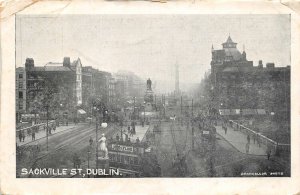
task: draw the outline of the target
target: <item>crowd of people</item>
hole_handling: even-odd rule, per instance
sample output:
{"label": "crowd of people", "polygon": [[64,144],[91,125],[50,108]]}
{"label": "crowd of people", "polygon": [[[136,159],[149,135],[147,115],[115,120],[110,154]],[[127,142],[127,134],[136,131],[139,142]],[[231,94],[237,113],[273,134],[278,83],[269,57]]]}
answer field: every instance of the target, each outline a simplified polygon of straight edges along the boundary
{"label": "crowd of people", "polygon": [[54,132],[56,129],[56,124],[54,123],[50,123],[47,128],[47,125],[35,125],[28,129],[24,130],[19,130],[18,133],[19,142],[25,142],[26,135],[26,131],[28,136],[32,135],[31,136],[31,141],[35,141],[36,139],[36,135],[40,130],[41,126],[42,126],[43,130],[49,134],[47,135],[51,135],[53,130]]}

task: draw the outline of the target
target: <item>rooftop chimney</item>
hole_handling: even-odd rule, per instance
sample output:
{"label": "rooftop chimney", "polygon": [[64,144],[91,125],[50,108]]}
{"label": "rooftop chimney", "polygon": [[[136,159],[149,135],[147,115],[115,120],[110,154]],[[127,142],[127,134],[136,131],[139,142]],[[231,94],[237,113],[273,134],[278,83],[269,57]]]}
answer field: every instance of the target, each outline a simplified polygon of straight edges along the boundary
{"label": "rooftop chimney", "polygon": [[34,67],[34,62],[33,58],[26,58],[25,67],[25,69],[32,68]]}
{"label": "rooftop chimney", "polygon": [[263,67],[263,63],[262,60],[259,60],[259,62],[258,67],[262,68]]}
{"label": "rooftop chimney", "polygon": [[71,63],[70,62],[70,57],[64,57],[63,62],[63,66],[71,67],[70,66]]}

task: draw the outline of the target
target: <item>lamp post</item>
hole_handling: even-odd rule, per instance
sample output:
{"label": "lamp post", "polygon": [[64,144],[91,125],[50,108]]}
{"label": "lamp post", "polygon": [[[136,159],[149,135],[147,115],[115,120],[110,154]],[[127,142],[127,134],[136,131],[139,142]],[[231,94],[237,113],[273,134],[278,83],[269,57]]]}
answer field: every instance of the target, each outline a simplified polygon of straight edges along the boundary
{"label": "lamp post", "polygon": [[[98,166],[98,122],[97,111],[95,115],[96,121],[96,169]],[[94,107],[94,110],[98,111],[100,110],[96,107]]]}
{"label": "lamp post", "polygon": [[[90,147],[88,150],[88,170],[89,168],[89,161],[90,155],[91,151],[90,153]],[[88,179],[90,177],[88,174]]]}
{"label": "lamp post", "polygon": [[47,145],[47,152],[48,150],[48,136],[49,132],[47,131],[49,131],[48,122],[48,116],[49,110],[48,112],[49,108],[49,106],[47,103],[46,108],[46,112],[47,110],[46,117],[46,125],[47,123],[46,127],[47,125],[46,130]]}
{"label": "lamp post", "polygon": [[145,108],[146,102],[144,102],[144,124],[145,122]]}

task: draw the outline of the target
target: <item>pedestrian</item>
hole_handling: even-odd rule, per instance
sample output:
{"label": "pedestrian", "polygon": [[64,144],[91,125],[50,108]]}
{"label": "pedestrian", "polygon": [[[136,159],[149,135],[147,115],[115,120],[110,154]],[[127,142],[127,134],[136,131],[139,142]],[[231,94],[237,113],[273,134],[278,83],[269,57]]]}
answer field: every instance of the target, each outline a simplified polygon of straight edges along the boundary
{"label": "pedestrian", "polygon": [[227,134],[227,127],[225,125],[224,129],[225,127],[225,134]]}
{"label": "pedestrian", "polygon": [[24,143],[25,137],[25,132],[22,132],[22,140]]}
{"label": "pedestrian", "polygon": [[22,133],[23,132],[19,131],[19,141],[22,142]]}
{"label": "pedestrian", "polygon": [[246,153],[249,154],[250,143],[248,142],[246,145]]}
{"label": "pedestrian", "polygon": [[269,147],[267,150],[267,158],[269,161],[271,154],[271,149]]}
{"label": "pedestrian", "polygon": [[257,142],[260,149],[261,143],[260,137],[257,137]]}
{"label": "pedestrian", "polygon": [[32,133],[32,141],[36,140],[35,139],[35,130],[33,130]]}
{"label": "pedestrian", "polygon": [[140,142],[139,137],[137,137],[136,142],[138,145]]}
{"label": "pedestrian", "polygon": [[253,141],[254,145],[256,141],[256,136],[257,135],[253,134]]}
{"label": "pedestrian", "polygon": [[247,143],[251,144],[250,143],[250,136],[248,134],[247,139]]}
{"label": "pedestrian", "polygon": [[59,122],[57,118],[55,121],[56,122],[56,126],[59,127]]}
{"label": "pedestrian", "polygon": [[93,140],[91,136],[89,140],[90,146],[91,146],[93,142]]}

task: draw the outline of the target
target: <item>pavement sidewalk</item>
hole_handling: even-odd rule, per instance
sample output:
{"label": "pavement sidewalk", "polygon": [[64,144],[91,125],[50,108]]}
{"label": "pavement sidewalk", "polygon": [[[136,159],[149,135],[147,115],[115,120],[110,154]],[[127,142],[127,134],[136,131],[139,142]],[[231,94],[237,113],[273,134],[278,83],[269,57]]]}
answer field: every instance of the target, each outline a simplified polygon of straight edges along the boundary
{"label": "pavement sidewalk", "polygon": [[[68,130],[75,127],[80,125],[81,124],[77,125],[71,124],[67,126],[62,126],[56,127],[56,130],[51,130],[51,134],[52,133],[49,137],[55,134],[59,133],[63,131]],[[21,142],[19,140],[18,133],[16,139],[17,142],[16,142],[18,146],[20,146],[31,143],[32,142],[34,142],[34,140],[32,140],[32,136],[26,134],[25,140]],[[35,133],[35,138],[36,142],[38,140],[46,137],[46,132],[45,130],[41,130],[37,133]]]}
{"label": "pavement sidewalk", "polygon": [[[130,135],[127,130],[128,129],[123,129],[123,140],[126,140],[126,136],[125,134],[129,135],[130,141],[133,143],[135,143],[137,138],[139,138],[140,141],[142,141],[146,133],[149,128],[149,125],[145,125],[144,127],[138,125],[136,126],[135,127],[136,134],[130,136]],[[120,132],[119,131],[115,133],[113,133],[115,134],[111,136],[115,139],[117,134],[120,136]]]}
{"label": "pavement sidewalk", "polygon": [[[222,129],[222,126],[215,126],[216,128],[217,133],[223,137],[226,140],[234,147],[239,151],[246,154],[247,135],[244,133],[237,130],[236,131],[232,128],[227,126],[227,131],[226,135],[224,129]],[[249,153],[247,154],[258,155],[266,155],[267,148],[262,144],[260,146],[256,143],[253,143],[253,140],[251,136],[250,138]]]}

